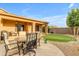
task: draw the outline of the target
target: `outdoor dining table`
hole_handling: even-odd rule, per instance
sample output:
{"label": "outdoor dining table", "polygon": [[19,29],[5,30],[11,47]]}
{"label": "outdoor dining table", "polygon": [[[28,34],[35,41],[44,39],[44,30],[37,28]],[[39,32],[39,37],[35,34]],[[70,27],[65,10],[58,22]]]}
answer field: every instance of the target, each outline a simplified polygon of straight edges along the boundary
{"label": "outdoor dining table", "polygon": [[25,42],[27,40],[22,38],[24,37],[17,37],[15,40],[18,42]]}
{"label": "outdoor dining table", "polygon": [[16,40],[20,48],[20,45],[22,49],[23,47],[21,46],[25,43],[26,43],[27,40],[22,37],[19,37],[19,36],[14,40]]}
{"label": "outdoor dining table", "polygon": [[16,36],[12,36],[8,38],[10,39],[9,42],[16,42],[21,43],[26,42],[26,39],[23,39],[23,37]]}

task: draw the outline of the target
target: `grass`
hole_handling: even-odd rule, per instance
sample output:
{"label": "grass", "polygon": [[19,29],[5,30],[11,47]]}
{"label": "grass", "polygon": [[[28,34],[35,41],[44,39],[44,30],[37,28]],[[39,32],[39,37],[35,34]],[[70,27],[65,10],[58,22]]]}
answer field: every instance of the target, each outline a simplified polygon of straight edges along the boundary
{"label": "grass", "polygon": [[74,39],[74,38],[64,34],[49,34],[43,38],[45,38],[45,42],[47,40],[51,41],[55,41],[64,42],[73,41]]}

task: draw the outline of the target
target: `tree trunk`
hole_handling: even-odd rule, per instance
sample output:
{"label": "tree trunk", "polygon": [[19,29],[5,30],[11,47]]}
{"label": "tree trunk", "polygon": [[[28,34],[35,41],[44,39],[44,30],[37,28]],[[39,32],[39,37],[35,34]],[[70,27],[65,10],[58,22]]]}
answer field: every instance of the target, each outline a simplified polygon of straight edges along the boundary
{"label": "tree trunk", "polygon": [[71,34],[74,35],[74,28],[73,27],[69,28],[71,29]]}
{"label": "tree trunk", "polygon": [[78,37],[79,28],[77,26],[77,35]]}
{"label": "tree trunk", "polygon": [[74,36],[75,38],[75,33],[76,35],[75,31],[76,33],[75,26],[73,30],[74,32]]}
{"label": "tree trunk", "polygon": [[78,31],[77,27],[74,27],[74,35],[75,41],[77,38]]}
{"label": "tree trunk", "polygon": [[78,36],[79,32],[79,27],[77,27],[77,37],[76,37],[79,41],[78,37],[79,38]]}
{"label": "tree trunk", "polygon": [[74,39],[76,39],[76,28],[75,26],[73,32],[74,30]]}

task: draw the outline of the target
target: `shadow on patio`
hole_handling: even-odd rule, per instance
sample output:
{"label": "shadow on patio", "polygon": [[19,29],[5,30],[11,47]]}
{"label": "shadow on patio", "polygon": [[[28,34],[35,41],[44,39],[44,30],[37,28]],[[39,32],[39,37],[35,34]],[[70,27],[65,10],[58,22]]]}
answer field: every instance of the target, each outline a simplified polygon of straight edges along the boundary
{"label": "shadow on patio", "polygon": [[[36,56],[64,56],[63,52],[58,48],[54,45],[52,45],[52,44],[48,42],[46,45],[42,39],[41,41],[41,46],[38,46],[37,50],[36,48]],[[0,44],[0,55],[3,56],[5,55],[5,51],[4,46],[3,44]],[[18,54],[14,55],[12,56],[18,56]],[[25,56],[27,56],[26,54]],[[22,55],[22,54],[21,53],[21,55]]]}

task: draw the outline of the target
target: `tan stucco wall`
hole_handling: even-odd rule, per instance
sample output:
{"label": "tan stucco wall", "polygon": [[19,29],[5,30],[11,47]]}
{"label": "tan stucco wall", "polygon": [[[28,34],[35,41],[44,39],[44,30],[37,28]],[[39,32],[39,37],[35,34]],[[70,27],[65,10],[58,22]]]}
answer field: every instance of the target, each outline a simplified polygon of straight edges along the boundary
{"label": "tan stucco wall", "polygon": [[29,33],[33,32],[32,31],[32,24],[28,24],[27,27],[29,28],[27,28]]}
{"label": "tan stucco wall", "polygon": [[33,32],[32,31],[32,24],[30,23],[25,23],[24,26],[24,30],[29,33]]}
{"label": "tan stucco wall", "polygon": [[8,21],[3,19],[2,23],[3,21],[3,30],[5,30],[11,32],[12,31],[13,33],[16,29],[16,25],[15,27],[16,23],[17,22],[12,21]]}
{"label": "tan stucco wall", "polygon": [[0,31],[1,29],[1,16],[0,18]]}
{"label": "tan stucco wall", "polygon": [[29,33],[32,32],[32,24],[22,22],[18,22],[9,20],[7,22],[7,18],[6,20],[2,19],[2,23],[3,27],[2,29],[8,31],[9,32],[13,31],[11,32],[15,32],[16,30],[16,24],[20,24],[24,25],[24,31],[29,32]]}
{"label": "tan stucco wall", "polygon": [[2,29],[2,20],[0,16],[0,32]]}

